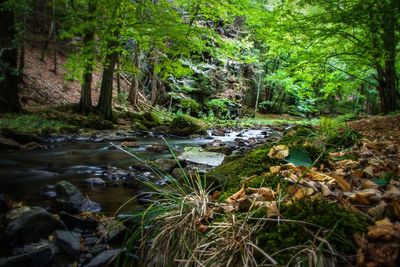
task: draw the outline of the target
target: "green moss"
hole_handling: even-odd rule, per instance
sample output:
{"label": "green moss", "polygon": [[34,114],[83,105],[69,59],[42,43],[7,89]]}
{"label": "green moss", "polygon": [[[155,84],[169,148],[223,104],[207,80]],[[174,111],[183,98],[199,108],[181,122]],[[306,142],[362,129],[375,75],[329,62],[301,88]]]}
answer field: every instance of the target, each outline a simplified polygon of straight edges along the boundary
{"label": "green moss", "polygon": [[193,134],[204,134],[206,131],[207,127],[205,123],[198,119],[192,117],[188,115],[180,114],[175,117],[172,121],[170,126],[171,128],[171,133],[175,135],[182,136],[187,136]]}
{"label": "green moss", "polygon": [[49,119],[36,115],[8,115],[0,118],[0,129],[9,129],[16,132],[25,133],[41,134],[60,133],[75,133],[78,129],[74,126],[66,122],[58,120]]}
{"label": "green moss", "polygon": [[[289,205],[281,205],[280,210],[283,219],[292,220],[297,222],[281,221],[279,224],[275,222],[270,222],[266,224],[261,232],[257,235],[258,245],[268,253],[274,253],[284,249],[293,248],[278,254],[274,257],[281,264],[285,264],[301,249],[295,246],[310,245],[315,241],[315,234],[328,241],[331,246],[337,251],[346,254],[352,254],[356,252],[356,247],[352,239],[353,234],[365,232],[368,225],[366,218],[357,213],[346,210],[336,203],[332,203],[327,201],[316,200],[314,201],[302,201]],[[266,212],[258,209],[253,216],[263,217]],[[322,249],[328,250],[327,244],[323,243],[319,241],[317,245],[322,245]]]}

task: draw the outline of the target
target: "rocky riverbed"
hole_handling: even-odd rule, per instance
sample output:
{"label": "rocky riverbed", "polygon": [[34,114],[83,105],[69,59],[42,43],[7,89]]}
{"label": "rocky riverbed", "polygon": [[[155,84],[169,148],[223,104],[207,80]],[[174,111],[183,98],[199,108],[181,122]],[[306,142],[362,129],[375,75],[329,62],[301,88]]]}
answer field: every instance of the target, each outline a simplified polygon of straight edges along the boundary
{"label": "rocky riverbed", "polygon": [[[162,185],[169,182],[170,177],[181,179],[182,174],[192,172],[204,173],[230,159],[241,157],[246,150],[266,142],[278,140],[287,126],[278,126],[250,129],[211,129],[206,136],[177,137],[154,133],[140,132],[100,132],[87,135],[44,136],[34,137],[18,134],[0,137],[1,144],[0,161],[0,180],[2,201],[1,205],[2,251],[0,266],[20,266],[26,263],[32,266],[44,266],[75,262],[80,266],[101,266],[123,254],[121,246],[127,226],[115,219],[98,214],[111,215],[129,199],[141,192],[141,196],[124,208],[129,211],[133,206],[152,203],[151,194],[145,193],[148,189],[141,184],[144,181]],[[172,153],[176,154],[178,160],[172,158]]]}

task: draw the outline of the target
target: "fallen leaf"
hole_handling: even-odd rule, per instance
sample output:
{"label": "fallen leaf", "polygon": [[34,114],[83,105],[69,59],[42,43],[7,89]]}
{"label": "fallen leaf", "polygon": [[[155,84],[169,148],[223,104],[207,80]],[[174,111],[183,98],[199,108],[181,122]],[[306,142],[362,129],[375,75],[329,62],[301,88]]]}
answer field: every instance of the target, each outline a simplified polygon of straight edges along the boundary
{"label": "fallen leaf", "polygon": [[247,190],[253,193],[256,193],[260,195],[264,198],[265,201],[269,201],[273,200],[274,196],[274,191],[272,189],[264,187],[260,187],[262,188],[248,188]]}
{"label": "fallen leaf", "polygon": [[311,188],[299,188],[294,194],[293,198],[297,200],[300,200],[308,196],[311,196],[314,192],[315,191]]}
{"label": "fallen leaf", "polygon": [[361,185],[362,189],[378,189],[378,185],[372,181],[367,179],[362,179],[361,181]]}
{"label": "fallen leaf", "polygon": [[373,166],[371,165],[367,166],[366,169],[365,167],[363,171],[370,176],[374,176]]}
{"label": "fallen leaf", "polygon": [[332,194],[331,190],[324,184],[320,183],[321,191],[323,196],[328,196]]}
{"label": "fallen leaf", "polygon": [[331,176],[334,178],[340,188],[345,191],[350,191],[351,187],[349,183],[342,177],[344,176],[336,175]]}
{"label": "fallen leaf", "polygon": [[388,206],[386,202],[382,201],[378,204],[378,205],[374,207],[369,209],[367,212],[368,215],[372,216],[375,220],[379,220],[384,218],[386,212],[387,206]]}
{"label": "fallen leaf", "polygon": [[377,239],[390,240],[394,238],[400,238],[400,227],[398,226],[393,225],[386,217],[385,219],[381,220],[375,222],[375,225],[368,228],[368,237],[372,239]]}
{"label": "fallen leaf", "polygon": [[332,180],[333,178],[325,174],[319,172],[313,171],[312,171],[308,173],[307,176],[308,177],[313,180],[316,181],[325,181]]}
{"label": "fallen leaf", "polygon": [[280,213],[278,207],[276,203],[276,201],[271,201],[273,202],[269,202],[266,207],[267,215],[268,218],[275,217],[281,216],[280,215]]}
{"label": "fallen leaf", "polygon": [[277,173],[281,170],[281,166],[271,166],[270,168],[270,172],[273,174]]}
{"label": "fallen leaf", "polygon": [[289,154],[289,148],[287,146],[283,145],[276,145],[278,146],[273,146],[270,150],[268,154],[269,157],[273,158],[282,159],[286,158]]}
{"label": "fallen leaf", "polygon": [[226,202],[229,204],[235,204],[240,200],[244,198],[246,198],[245,190],[243,186],[239,191],[235,193],[226,199]]}

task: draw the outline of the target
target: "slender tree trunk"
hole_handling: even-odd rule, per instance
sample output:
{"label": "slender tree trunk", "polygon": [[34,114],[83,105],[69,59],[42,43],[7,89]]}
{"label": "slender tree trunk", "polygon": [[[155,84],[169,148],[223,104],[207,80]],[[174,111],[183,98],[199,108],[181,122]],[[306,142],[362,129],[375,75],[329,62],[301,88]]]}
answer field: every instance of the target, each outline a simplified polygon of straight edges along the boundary
{"label": "slender tree trunk", "polygon": [[157,49],[155,49],[153,56],[153,65],[151,83],[151,100],[152,106],[155,106],[157,101],[157,87],[158,81],[157,72],[156,70],[158,62],[159,56]]}
{"label": "slender tree trunk", "polygon": [[136,44],[136,46],[134,54],[134,64],[137,70],[137,71],[133,76],[131,82],[128,99],[129,103],[133,105],[136,108],[138,105],[139,82],[140,80],[140,49],[139,44]]}
{"label": "slender tree trunk", "polygon": [[[18,84],[20,80],[18,72],[18,50],[13,43],[16,37],[15,21],[14,14],[11,10],[0,9],[0,85],[0,113],[11,112],[19,112],[21,108],[19,100]],[[5,0],[0,0],[0,5],[4,4]]]}
{"label": "slender tree trunk", "polygon": [[[83,80],[81,87],[81,95],[79,105],[79,110],[86,113],[90,112],[92,108],[91,88],[93,76],[93,66],[95,58],[93,46],[94,38],[95,34],[93,28],[90,28],[85,34],[83,40],[83,49],[87,49],[84,51],[86,59],[84,67]],[[93,0],[88,0],[88,6],[89,20],[93,20],[92,15],[95,11],[96,7]]]}
{"label": "slender tree trunk", "polygon": [[113,81],[114,71],[118,56],[117,52],[111,52],[111,54],[107,54],[104,68],[103,73],[101,85],[101,89],[99,101],[97,107],[105,119],[111,120],[113,119],[112,112],[112,97]]}

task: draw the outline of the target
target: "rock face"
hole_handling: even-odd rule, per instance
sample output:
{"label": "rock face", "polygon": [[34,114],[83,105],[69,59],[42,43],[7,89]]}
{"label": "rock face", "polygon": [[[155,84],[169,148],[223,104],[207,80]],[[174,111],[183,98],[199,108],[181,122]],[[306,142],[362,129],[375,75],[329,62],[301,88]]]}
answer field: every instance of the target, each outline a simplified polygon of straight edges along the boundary
{"label": "rock face", "polygon": [[23,266],[30,267],[43,267],[48,266],[51,261],[53,260],[54,256],[53,252],[49,246],[39,246],[30,251],[19,255],[5,258],[0,258],[0,266],[3,267],[25,267]]}
{"label": "rock face", "polygon": [[83,196],[83,194],[79,192],[75,186],[70,183],[65,181],[60,181],[62,182],[57,183],[55,189],[57,194],[57,198],[56,200],[60,208],[65,211],[72,213],[80,213],[86,211],[92,211],[92,212],[101,210],[101,206],[97,203]]}
{"label": "rock face", "polygon": [[74,259],[79,260],[80,258],[80,240],[81,234],[74,232],[70,231],[66,231],[56,230],[54,234],[54,241],[56,245],[60,247],[60,248]]}
{"label": "rock face", "polygon": [[121,250],[120,249],[116,249],[114,250],[104,251],[92,259],[85,267],[98,267],[107,266],[108,263],[110,267],[111,266],[113,266],[109,263],[114,259],[121,253]]}
{"label": "rock face", "polygon": [[6,238],[10,240],[10,244],[26,244],[32,242],[37,241],[41,238],[47,239],[48,236],[57,229],[65,229],[65,225],[61,221],[57,219],[51,214],[44,209],[39,207],[33,207],[32,208],[24,209],[19,215],[15,211],[13,218],[9,223],[6,228],[5,233]]}

